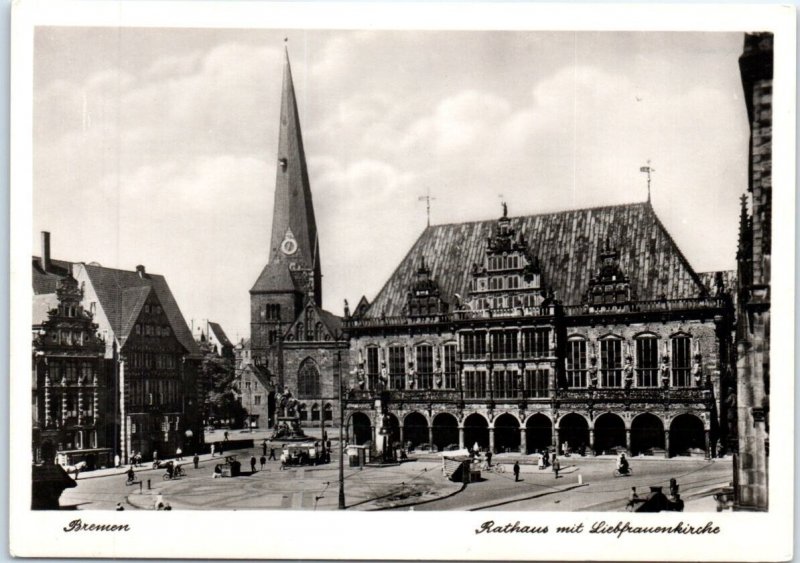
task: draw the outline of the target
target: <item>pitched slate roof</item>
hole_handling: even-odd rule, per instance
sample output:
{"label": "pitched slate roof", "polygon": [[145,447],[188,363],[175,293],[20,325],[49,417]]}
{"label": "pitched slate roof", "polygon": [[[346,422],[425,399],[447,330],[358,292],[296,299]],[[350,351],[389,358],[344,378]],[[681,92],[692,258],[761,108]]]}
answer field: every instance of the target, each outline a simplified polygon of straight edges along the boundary
{"label": "pitched slate roof", "polygon": [[289,271],[289,267],[287,263],[271,262],[265,266],[256,282],[251,290],[252,293],[261,292],[301,291],[296,285]]}
{"label": "pitched slate roof", "polygon": [[[511,218],[512,227],[523,233],[533,254],[539,258],[542,270],[542,284],[553,288],[556,298],[566,305],[579,304],[588,286],[588,281],[599,265],[599,252],[607,236],[619,252],[621,268],[630,280],[639,300],[655,300],[664,295],[669,299],[697,297],[704,289],[703,284],[680,251],[648,202],[637,203],[575,210]],[[444,299],[451,302],[455,293],[466,296],[473,263],[483,264],[487,240],[497,223],[493,220],[429,226],[424,231],[375,298],[365,317],[401,316],[407,294],[423,256],[433,279],[438,282]]]}
{"label": "pitched slate roof", "polygon": [[116,336],[122,345],[127,339],[150,292],[154,291],[169,321],[174,334],[189,354],[199,356],[200,352],[196,344],[164,277],[157,274],[147,273],[142,277],[136,272],[91,265],[85,265],[85,269],[99,300]]}
{"label": "pitched slate roof", "polygon": [[319,309],[319,315],[322,321],[328,328],[334,338],[338,338],[341,332],[342,324],[342,318],[324,309]]}
{"label": "pitched slate roof", "polygon": [[41,258],[33,255],[32,260],[32,274],[33,290],[35,295],[46,293],[55,293],[57,282],[64,277],[70,272],[71,264],[70,262],[59,260],[51,260],[51,267],[47,273],[41,267]]}
{"label": "pitched slate roof", "polygon": [[221,326],[217,323],[208,321],[209,330],[213,332],[218,341],[224,346],[233,348],[233,345],[223,330]]}

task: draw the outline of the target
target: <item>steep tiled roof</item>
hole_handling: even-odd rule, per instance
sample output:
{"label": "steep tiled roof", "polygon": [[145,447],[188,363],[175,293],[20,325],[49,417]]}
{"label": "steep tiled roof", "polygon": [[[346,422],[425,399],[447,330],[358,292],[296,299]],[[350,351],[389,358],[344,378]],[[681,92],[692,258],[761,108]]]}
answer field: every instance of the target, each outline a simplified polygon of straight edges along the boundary
{"label": "steep tiled roof", "polygon": [[190,355],[199,355],[199,350],[196,344],[164,277],[160,275],[148,273],[141,277],[135,272],[90,265],[84,267],[117,338],[124,344],[150,291],[154,291],[169,321],[174,334]]}
{"label": "steep tiled roof", "polygon": [[[524,234],[533,254],[540,259],[543,286],[552,286],[557,299],[568,305],[580,303],[593,273],[597,270],[602,242],[608,237],[619,252],[621,269],[631,280],[632,287],[640,300],[655,300],[664,295],[669,299],[697,297],[703,289],[702,283],[657,217],[651,205],[645,202],[640,203],[574,210],[512,218],[511,225]],[[439,284],[444,299],[452,302],[455,292],[466,297],[472,263],[483,263],[487,239],[492,233],[497,220],[429,226],[424,231],[375,298],[365,316],[372,317],[400,315],[410,286],[423,256],[432,276]]]}
{"label": "steep tiled roof", "polygon": [[296,286],[289,271],[288,263],[280,263],[270,262],[265,266],[255,284],[250,292],[268,292],[299,291]]}
{"label": "steep tiled roof", "polygon": [[51,260],[51,269],[46,273],[41,267],[41,258],[34,256],[32,258],[32,278],[34,294],[55,293],[57,282],[69,273],[71,266],[70,262],[59,260]]}
{"label": "steep tiled roof", "polygon": [[209,330],[213,332],[218,341],[224,346],[233,348],[233,345],[230,341],[220,325],[217,323],[208,321]]}
{"label": "steep tiled roof", "polygon": [[33,326],[43,323],[49,319],[49,311],[58,307],[58,301],[56,293],[47,293],[45,294],[38,294],[33,296],[32,321]]}
{"label": "steep tiled roof", "polygon": [[322,321],[328,328],[331,333],[334,337],[338,337],[340,335],[342,326],[342,319],[338,316],[326,310],[319,309],[319,315]]}
{"label": "steep tiled roof", "polygon": [[[698,276],[703,284],[708,290],[709,294],[713,295],[716,287],[715,282],[717,271],[711,271],[707,272],[698,272]],[[722,276],[724,287],[729,292],[735,293],[737,274],[736,270],[726,270],[720,272]]]}

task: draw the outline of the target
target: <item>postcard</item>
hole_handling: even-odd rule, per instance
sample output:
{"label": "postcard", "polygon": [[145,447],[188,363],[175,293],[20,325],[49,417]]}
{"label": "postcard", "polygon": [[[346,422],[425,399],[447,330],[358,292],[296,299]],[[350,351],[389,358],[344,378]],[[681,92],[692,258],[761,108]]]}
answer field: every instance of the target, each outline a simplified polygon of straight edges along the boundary
{"label": "postcard", "polygon": [[13,8],[11,239],[11,552],[19,556],[62,557],[552,560],[784,560],[792,557],[795,49],[794,10],[786,7],[457,3],[57,2],[22,0]]}

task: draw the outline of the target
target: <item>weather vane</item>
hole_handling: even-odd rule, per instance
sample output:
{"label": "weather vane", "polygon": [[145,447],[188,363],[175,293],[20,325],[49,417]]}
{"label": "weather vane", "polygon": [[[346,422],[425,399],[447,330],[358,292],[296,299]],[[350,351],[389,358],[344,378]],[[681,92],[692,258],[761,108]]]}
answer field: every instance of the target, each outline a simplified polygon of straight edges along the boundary
{"label": "weather vane", "polygon": [[640,172],[647,174],[647,201],[650,202],[651,198],[651,173],[656,171],[650,165],[651,160],[647,159],[647,165],[640,168]]}
{"label": "weather vane", "polygon": [[427,225],[429,228],[430,224],[430,204],[431,200],[435,200],[436,198],[430,195],[430,189],[428,188],[426,195],[418,197],[418,201],[426,201]]}

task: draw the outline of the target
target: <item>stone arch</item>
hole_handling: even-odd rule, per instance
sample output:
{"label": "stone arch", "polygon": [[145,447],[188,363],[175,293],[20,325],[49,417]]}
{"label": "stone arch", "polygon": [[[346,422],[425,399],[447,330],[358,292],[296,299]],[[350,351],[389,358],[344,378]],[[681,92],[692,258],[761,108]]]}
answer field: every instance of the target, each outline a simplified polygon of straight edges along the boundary
{"label": "stone arch", "polygon": [[326,403],[323,410],[323,415],[324,421],[332,421],[333,419],[333,407],[331,403]]}
{"label": "stone arch", "polygon": [[585,446],[589,444],[589,422],[586,417],[579,413],[571,412],[562,416],[558,419],[557,424],[559,435],[559,441],[561,445],[569,447],[575,450],[579,449],[581,445]]}
{"label": "stone arch", "polygon": [[618,414],[610,412],[604,412],[595,418],[593,425],[595,451],[600,454],[605,454],[616,453],[616,449],[627,449],[626,440],[626,428],[624,420]]}
{"label": "stone arch", "polygon": [[493,420],[494,438],[495,448],[497,452],[518,452],[521,444],[520,429],[520,423],[518,418],[512,413],[505,412],[497,417]]}
{"label": "stone arch", "polygon": [[458,428],[458,422],[456,418],[453,414],[446,412],[442,412],[435,415],[432,420],[433,438],[433,442],[437,447],[439,451],[444,451],[447,446],[458,445],[459,441]]}
{"label": "stone arch", "polygon": [[428,443],[429,437],[428,429],[429,425],[426,416],[418,411],[413,411],[405,416],[403,420],[403,438],[406,443],[410,443],[410,449],[414,449],[421,444]]}
{"label": "stone arch", "polygon": [[320,409],[320,405],[315,402],[315,403],[312,404],[311,409],[311,421],[317,422],[320,421],[320,415],[321,411]]}
{"label": "stone arch", "polygon": [[526,431],[526,441],[527,449],[526,453],[542,452],[548,449],[552,444],[553,423],[549,416],[543,413],[539,412],[528,417],[525,423]]}
{"label": "stone arch", "polygon": [[664,431],[665,427],[662,419],[654,414],[649,412],[644,412],[636,415],[631,422],[631,455],[637,455],[646,453],[656,455],[662,452],[652,450],[663,450],[665,446]]}
{"label": "stone arch", "polygon": [[489,447],[489,422],[486,417],[480,413],[474,412],[465,417],[463,424],[464,430],[464,441],[467,448],[472,449],[476,442],[480,448],[485,449]]}
{"label": "stone arch", "polygon": [[312,398],[320,396],[320,372],[316,362],[313,358],[307,357],[301,363],[298,369],[297,382],[298,382],[297,395],[298,398]]}
{"label": "stone arch", "polygon": [[706,426],[702,419],[692,412],[685,412],[672,418],[670,422],[670,455],[689,455],[696,454],[700,452],[707,453],[705,440]]}
{"label": "stone arch", "polygon": [[348,431],[351,442],[357,445],[362,445],[367,442],[372,440],[372,432],[371,428],[372,424],[368,415],[360,411],[355,411],[348,418]]}

